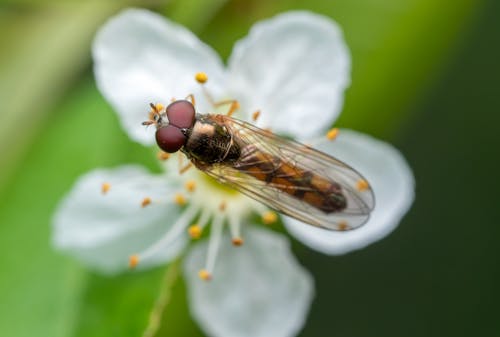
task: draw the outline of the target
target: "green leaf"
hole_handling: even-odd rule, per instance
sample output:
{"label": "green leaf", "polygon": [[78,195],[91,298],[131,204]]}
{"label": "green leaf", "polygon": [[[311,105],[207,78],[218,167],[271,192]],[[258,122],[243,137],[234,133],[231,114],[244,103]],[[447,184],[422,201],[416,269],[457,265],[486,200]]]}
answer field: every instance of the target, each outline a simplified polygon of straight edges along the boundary
{"label": "green leaf", "polygon": [[[57,111],[24,162],[17,170],[15,177],[0,199],[0,255],[2,259],[2,276],[0,280],[0,324],[3,334],[10,336],[68,336],[75,326],[82,326],[82,321],[92,322],[93,311],[89,309],[99,307],[112,308],[118,295],[122,291],[120,306],[130,298],[130,304],[137,312],[138,321],[127,319],[126,330],[129,323],[144,328],[147,321],[141,313],[149,313],[161,279],[161,273],[127,275],[122,278],[107,279],[88,275],[76,262],[54,251],[51,247],[51,234],[50,221],[55,208],[64,194],[68,192],[75,179],[81,174],[98,166],[113,166],[127,162],[141,162],[155,168],[156,162],[145,148],[130,141],[120,128],[116,116],[103,100],[93,84],[87,80]],[[99,324],[108,325],[105,315],[99,319]],[[139,295],[145,301],[137,301]],[[124,310],[130,310],[125,304]]]}
{"label": "green leaf", "polygon": [[[95,31],[108,15],[118,8],[117,4],[92,1],[68,4],[57,3],[24,10],[14,7],[9,11],[5,10],[0,21],[0,29],[9,34],[2,34],[0,41],[2,45],[2,52],[0,56],[0,101],[2,113],[0,115],[0,153],[2,153],[2,166],[0,170],[0,190],[34,140],[50,113],[53,106],[67,91],[68,87],[88,65],[90,44]],[[20,127],[23,131],[23,137],[18,137],[15,143],[8,140],[18,135]]]}

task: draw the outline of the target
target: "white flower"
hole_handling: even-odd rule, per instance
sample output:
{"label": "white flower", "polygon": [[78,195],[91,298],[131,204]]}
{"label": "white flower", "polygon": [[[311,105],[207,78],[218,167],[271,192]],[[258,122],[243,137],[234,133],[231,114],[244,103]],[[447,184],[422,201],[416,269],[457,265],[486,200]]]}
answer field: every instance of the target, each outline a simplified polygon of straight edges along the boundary
{"label": "white flower", "polygon": [[[142,268],[167,262],[178,256],[187,247],[189,235],[196,236],[211,221],[210,242],[196,244],[185,260],[184,268],[189,287],[191,307],[194,316],[207,333],[216,336],[288,336],[296,334],[302,326],[313,295],[313,280],[291,255],[286,237],[266,229],[257,229],[249,215],[267,212],[266,207],[238,193],[219,186],[195,168],[182,175],[178,175],[177,160],[166,161],[164,174],[154,175],[135,165],[91,172],[81,178],[61,204],[54,218],[54,244],[94,268],[106,273],[116,273],[126,268],[128,255],[138,256]],[[140,125],[147,117],[145,112],[148,102],[168,102],[172,97],[181,98],[194,93],[198,112],[207,113],[212,108],[192,76],[199,71],[209,74],[208,89],[216,99],[237,99],[240,104],[239,118],[248,119],[253,111],[262,110],[257,125],[271,128],[274,132],[305,140],[324,132],[335,120],[342,107],[343,91],[349,85],[350,57],[338,26],[328,18],[305,12],[290,12],[256,24],[247,37],[236,44],[226,69],[215,52],[184,28],[148,11],[133,9],[120,13],[103,26],[94,41],[93,54],[98,87],[118,113],[123,128],[133,140],[148,146],[154,144],[154,130]],[[347,232],[331,232],[309,226],[287,217],[281,218],[292,235],[312,248],[328,254],[340,254],[361,248],[385,236],[395,228],[412,203],[414,195],[413,176],[403,157],[391,145],[352,131],[342,130],[337,140],[320,144],[320,149],[352,165],[369,180],[376,196],[376,206],[368,223],[359,229]],[[232,248],[222,228],[226,222],[234,244],[246,241],[242,247]],[[196,271],[205,264],[201,277],[215,276],[211,283],[199,281]],[[186,185],[189,192],[179,194]]]}

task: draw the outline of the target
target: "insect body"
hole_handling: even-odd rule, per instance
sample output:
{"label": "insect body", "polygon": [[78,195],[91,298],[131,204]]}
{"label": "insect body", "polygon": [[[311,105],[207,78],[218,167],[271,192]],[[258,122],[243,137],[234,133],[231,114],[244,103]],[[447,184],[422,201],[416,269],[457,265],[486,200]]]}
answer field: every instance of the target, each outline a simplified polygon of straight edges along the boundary
{"label": "insect body", "polygon": [[223,183],[231,186],[257,200],[285,214],[312,225],[331,230],[344,230],[357,228],[367,221],[375,203],[373,192],[364,178],[356,171],[344,163],[326,154],[296,142],[282,138],[245,122],[223,115],[204,115],[196,114],[194,106],[188,100],[179,100],[172,103],[163,111],[157,111],[152,120],[143,124],[156,124],[156,141],[161,149],[170,153],[180,151],[184,153],[196,167]]}

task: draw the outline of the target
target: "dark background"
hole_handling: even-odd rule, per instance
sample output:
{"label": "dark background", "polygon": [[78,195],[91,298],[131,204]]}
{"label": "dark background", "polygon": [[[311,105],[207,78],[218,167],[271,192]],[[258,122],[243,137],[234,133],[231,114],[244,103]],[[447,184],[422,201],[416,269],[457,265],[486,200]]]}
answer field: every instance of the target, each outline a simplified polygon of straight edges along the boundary
{"label": "dark background", "polygon": [[[416,201],[406,218],[392,235],[366,249],[335,260],[308,250],[301,259],[316,277],[318,294],[307,325],[301,336],[323,336],[327,335],[338,336],[500,336],[499,286],[500,276],[499,166],[500,160],[500,19],[500,1],[489,1],[476,18],[472,29],[467,32],[435,84],[429,87],[413,108],[415,117],[400,129],[393,142],[405,155],[414,171],[416,182]],[[331,322],[326,330],[324,322]]]}

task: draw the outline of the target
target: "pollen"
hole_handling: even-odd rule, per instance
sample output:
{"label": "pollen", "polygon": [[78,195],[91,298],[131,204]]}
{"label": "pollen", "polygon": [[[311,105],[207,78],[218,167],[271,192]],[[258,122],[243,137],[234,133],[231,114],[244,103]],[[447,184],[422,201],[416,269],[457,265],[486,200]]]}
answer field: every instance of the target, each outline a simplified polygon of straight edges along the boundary
{"label": "pollen", "polygon": [[163,110],[164,106],[164,105],[160,103],[156,103],[155,105],[156,111],[160,112],[159,111]]}
{"label": "pollen", "polygon": [[233,238],[232,239],[232,244],[235,246],[239,246],[243,245],[244,241],[243,238],[239,237],[235,237]]}
{"label": "pollen", "polygon": [[168,159],[169,159],[170,155],[169,153],[162,151],[158,151],[157,156],[158,159],[164,161]]}
{"label": "pollen", "polygon": [[139,256],[135,254],[129,257],[129,268],[133,269],[134,268],[138,265],[139,261]]}
{"label": "pollen", "polygon": [[350,228],[349,227],[349,226],[347,222],[345,221],[340,221],[338,224],[338,228],[340,231],[344,231]]}
{"label": "pollen", "polygon": [[189,236],[193,239],[198,239],[200,238],[202,233],[202,229],[199,225],[195,224],[193,225],[192,225],[188,228],[188,232]]}
{"label": "pollen", "polygon": [[328,140],[335,140],[337,137],[339,133],[339,132],[338,128],[332,128],[327,132],[326,136]]}
{"label": "pollen", "polygon": [[276,222],[278,217],[276,213],[272,211],[267,211],[262,214],[262,220],[264,224],[269,225],[270,225]]}
{"label": "pollen", "polygon": [[252,119],[254,122],[257,121],[260,115],[260,110],[255,111],[252,115]]}
{"label": "pollen", "polygon": [[206,82],[207,82],[208,78],[207,74],[203,72],[199,72],[195,74],[195,78],[198,83],[202,84]]}
{"label": "pollen", "polygon": [[174,197],[174,201],[177,205],[182,206],[184,206],[186,203],[187,202],[185,196],[180,193],[176,193]]}
{"label": "pollen", "polygon": [[361,179],[357,181],[356,186],[357,190],[361,192],[364,191],[366,191],[369,187],[368,181]]}
{"label": "pollen", "polygon": [[102,184],[101,189],[102,194],[106,194],[110,189],[111,188],[111,184],[106,182]]}
{"label": "pollen", "polygon": [[198,273],[199,278],[205,281],[210,281],[212,278],[212,276],[210,272],[205,269],[201,269]]}
{"label": "pollen", "polygon": [[222,213],[223,212],[226,210],[227,206],[227,205],[226,201],[222,201],[219,205],[219,209]]}
{"label": "pollen", "polygon": [[152,201],[150,197],[146,197],[142,200],[141,205],[143,208],[151,204]]}
{"label": "pollen", "polygon": [[196,188],[196,182],[193,180],[188,180],[185,184],[185,189],[189,192],[193,192]]}

